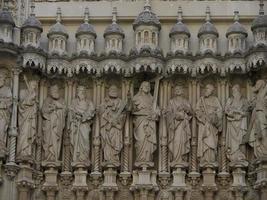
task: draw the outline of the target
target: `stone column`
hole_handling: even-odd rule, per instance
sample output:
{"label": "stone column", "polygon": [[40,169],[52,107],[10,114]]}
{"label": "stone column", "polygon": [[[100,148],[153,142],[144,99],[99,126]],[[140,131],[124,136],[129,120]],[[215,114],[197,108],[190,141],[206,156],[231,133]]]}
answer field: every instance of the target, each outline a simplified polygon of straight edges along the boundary
{"label": "stone column", "polygon": [[[168,144],[167,137],[167,129],[166,120],[164,116],[162,114],[160,121],[161,128],[160,143],[161,146],[160,151],[161,164],[159,165],[161,166],[160,173],[167,173],[168,169],[168,149],[167,142]],[[168,101],[167,97],[168,87],[168,83],[166,79],[165,81],[163,81],[160,90],[160,103],[161,108],[166,109],[167,105],[167,101]]]}
{"label": "stone column", "polygon": [[37,142],[36,151],[36,168],[39,172],[41,169],[42,151],[42,119],[41,110],[45,96],[45,85],[46,81],[45,79],[41,79],[40,81],[39,88],[39,101],[38,110],[39,108],[38,115],[38,121],[36,144]]}
{"label": "stone column", "polygon": [[16,143],[18,132],[17,118],[18,114],[18,105],[19,85],[19,75],[21,71],[19,67],[16,67],[12,69],[13,75],[13,87],[12,91],[13,95],[12,104],[12,115],[10,128],[9,133],[9,147],[8,162],[6,165],[7,168],[6,168],[9,172],[10,175],[13,174],[15,175],[17,173],[18,169],[18,167],[15,162],[16,154]]}
{"label": "stone column", "polygon": [[[95,131],[93,137],[93,149],[94,155],[93,164],[93,169],[91,175],[90,175],[93,180],[94,184],[97,185],[99,184],[101,176],[102,176],[100,170],[100,158],[101,160],[100,153],[101,149],[100,148],[100,119],[98,111],[98,109],[96,114],[95,121]],[[102,87],[103,83],[102,81],[98,76],[98,78],[94,80],[94,88],[95,102],[96,108],[99,108],[101,101]]]}
{"label": "stone column", "polygon": [[[221,152],[221,160],[220,169],[220,173],[227,173],[227,164],[226,147],[226,116],[227,115],[223,114],[223,130],[220,138],[221,138],[220,142]],[[221,81],[220,79],[221,99],[221,103],[223,108],[225,107],[226,101],[226,85],[227,81],[224,77]]]}
{"label": "stone column", "polygon": [[[67,119],[66,130],[63,135],[63,155],[63,170],[66,175],[66,172],[70,172],[71,168],[71,153],[70,144],[69,127],[70,123],[69,114],[67,114]],[[65,87],[66,89],[66,97],[67,107],[69,107],[71,103],[72,99],[73,84],[74,84],[73,80],[67,80]]]}
{"label": "stone column", "polygon": [[[192,128],[191,147],[191,156],[190,171],[189,176],[191,185],[193,189],[193,190],[197,191],[198,189],[198,184],[200,180],[200,173],[198,172],[197,153],[197,121],[195,116],[195,112],[193,112],[192,124]],[[195,77],[191,82],[191,94],[192,103],[191,101],[192,109],[195,110],[196,108],[197,100],[200,96],[200,84]]]}
{"label": "stone column", "polygon": [[[130,168],[130,163],[131,143],[131,119],[131,115],[130,110],[127,110],[126,117],[126,119],[124,129],[124,135],[123,140],[124,138],[123,152],[122,171],[120,174],[120,178],[124,186],[127,186],[130,178],[131,177]],[[127,103],[127,109],[130,109],[131,103],[131,99],[133,95],[132,90],[133,84],[132,86],[132,82],[128,77],[124,79],[122,83],[122,100],[126,101]]]}
{"label": "stone column", "polygon": [[[191,173],[197,173],[197,123],[196,118],[197,117],[193,116],[192,121],[192,131],[191,148]],[[195,110],[197,102],[198,95],[197,88],[198,87],[197,84],[199,84],[196,79],[193,79],[191,82],[192,88],[191,93],[192,91],[191,97],[192,95],[192,106],[193,110]]]}
{"label": "stone column", "polygon": [[12,101],[12,115],[10,127],[9,132],[9,143],[8,162],[5,166],[5,171],[10,181],[9,186],[9,193],[7,199],[10,200],[15,200],[15,192],[14,194],[15,186],[15,180],[14,180],[19,170],[19,166],[15,163],[16,153],[16,144],[18,132],[18,126],[17,122],[18,110],[19,80],[19,75],[21,71],[19,67],[20,66],[20,62],[18,60],[18,67],[16,67],[12,69],[13,77],[13,85],[12,92],[13,96]]}

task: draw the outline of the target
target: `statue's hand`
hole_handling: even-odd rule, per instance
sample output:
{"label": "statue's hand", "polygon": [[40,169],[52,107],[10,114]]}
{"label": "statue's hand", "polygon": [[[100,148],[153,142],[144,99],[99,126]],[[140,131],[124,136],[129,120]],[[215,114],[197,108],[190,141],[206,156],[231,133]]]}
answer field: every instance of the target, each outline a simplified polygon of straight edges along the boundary
{"label": "statue's hand", "polygon": [[159,116],[161,115],[161,110],[158,108],[156,108],[154,112],[154,115]]}

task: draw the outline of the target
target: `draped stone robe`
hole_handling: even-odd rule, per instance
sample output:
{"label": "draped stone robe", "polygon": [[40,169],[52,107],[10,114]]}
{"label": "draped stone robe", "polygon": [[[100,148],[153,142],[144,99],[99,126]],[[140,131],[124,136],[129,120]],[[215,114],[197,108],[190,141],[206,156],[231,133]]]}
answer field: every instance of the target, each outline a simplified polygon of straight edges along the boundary
{"label": "draped stone robe", "polygon": [[244,138],[247,133],[247,118],[248,104],[246,100],[246,99],[242,98],[237,99],[231,98],[228,99],[225,108],[226,117],[227,121],[226,138],[227,155],[228,159],[232,162],[240,161],[244,161],[246,160],[246,156],[245,155],[242,151],[241,147],[244,141]]}
{"label": "draped stone robe", "polygon": [[207,97],[201,97],[196,106],[196,116],[198,120],[198,157],[200,160],[200,164],[204,165],[205,164],[217,164],[216,161],[217,150],[218,144],[218,134],[222,129],[222,107],[220,103],[218,98],[214,96],[211,96]]}
{"label": "draped stone robe", "polygon": [[101,126],[101,144],[103,149],[104,159],[105,164],[110,164],[114,166],[119,166],[120,164],[120,160],[119,156],[123,146],[123,128],[125,123],[126,115],[124,111],[125,106],[126,104],[119,98],[106,98],[104,102],[102,103],[100,112],[101,116],[100,120]]}
{"label": "draped stone robe", "polygon": [[60,160],[59,159],[62,143],[62,139],[63,131],[65,124],[65,109],[66,111],[64,100],[62,99],[54,99],[50,97],[48,97],[44,102],[42,109],[43,123],[43,143],[44,157],[44,161],[52,162],[56,162]]}
{"label": "draped stone robe", "polygon": [[37,123],[37,112],[38,106],[37,95],[36,91],[32,91],[28,90],[25,96],[25,97],[19,105],[19,134],[17,144],[17,155],[18,159],[33,159],[33,147],[35,143],[36,139]]}
{"label": "draped stone robe", "polygon": [[133,100],[133,104],[134,126],[135,147],[136,151],[136,163],[149,163],[153,162],[153,154],[156,149],[157,142],[156,137],[156,124],[157,116],[153,116],[154,111],[153,110],[153,97],[149,94],[138,94],[134,96]]}
{"label": "draped stone robe", "polygon": [[85,100],[79,100],[78,98],[73,100],[71,105],[70,108],[69,116],[70,122],[70,132],[72,155],[72,160],[73,162],[89,164],[90,144],[90,137],[92,120],[95,114],[95,110],[94,106],[92,102],[88,102]]}
{"label": "draped stone robe", "polygon": [[265,85],[263,89],[259,91],[256,97],[253,101],[254,106],[253,109],[250,121],[250,134],[249,141],[250,145],[254,148],[254,153],[257,158],[260,158],[267,157],[267,85]]}
{"label": "draped stone robe", "polygon": [[5,152],[6,148],[7,132],[10,121],[11,108],[12,102],[12,93],[10,88],[6,86],[4,86],[0,88],[0,154],[2,157]]}
{"label": "draped stone robe", "polygon": [[187,164],[188,160],[188,154],[190,151],[190,146],[191,132],[190,123],[192,112],[191,106],[188,100],[184,98],[179,96],[172,99],[171,99],[167,108],[167,116],[168,138],[168,144],[169,150],[171,154],[171,166]]}

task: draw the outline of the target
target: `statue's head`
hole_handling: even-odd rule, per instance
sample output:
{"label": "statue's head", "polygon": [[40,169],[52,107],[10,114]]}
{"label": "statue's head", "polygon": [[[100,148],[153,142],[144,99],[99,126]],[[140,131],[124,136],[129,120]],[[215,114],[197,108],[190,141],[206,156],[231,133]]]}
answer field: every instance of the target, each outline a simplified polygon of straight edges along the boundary
{"label": "statue's head", "polygon": [[33,91],[37,89],[38,88],[38,84],[37,80],[30,80],[29,83],[29,89]]}
{"label": "statue's head", "polygon": [[232,91],[234,98],[236,96],[240,96],[241,92],[241,89],[239,84],[235,84],[234,86],[233,84]]}
{"label": "statue's head", "polygon": [[83,100],[84,99],[85,99],[86,94],[86,90],[84,86],[78,86],[77,89],[77,96],[78,98]]}
{"label": "statue's head", "polygon": [[266,83],[264,80],[260,79],[259,81],[258,79],[253,89],[254,92],[257,92],[265,87]]}
{"label": "statue's head", "polygon": [[142,81],[139,91],[141,91],[146,94],[150,93],[151,87],[150,88],[150,83],[148,81],[144,81],[143,83]]}
{"label": "statue's head", "polygon": [[207,97],[211,96],[213,93],[215,89],[213,85],[211,84],[207,84],[205,88],[205,94],[203,94]]}
{"label": "statue's head", "polygon": [[50,88],[50,94],[53,99],[59,99],[60,98],[59,89],[58,85],[56,83],[54,86],[53,84]]}
{"label": "statue's head", "polygon": [[118,89],[116,85],[112,85],[108,88],[110,89],[108,91],[109,97],[113,98],[117,98],[118,96]]}
{"label": "statue's head", "polygon": [[5,83],[7,76],[7,70],[3,69],[1,69],[0,72],[0,87],[2,87],[6,84]]}
{"label": "statue's head", "polygon": [[176,85],[174,90],[175,94],[175,96],[182,96],[184,94],[184,90],[183,86],[179,85]]}

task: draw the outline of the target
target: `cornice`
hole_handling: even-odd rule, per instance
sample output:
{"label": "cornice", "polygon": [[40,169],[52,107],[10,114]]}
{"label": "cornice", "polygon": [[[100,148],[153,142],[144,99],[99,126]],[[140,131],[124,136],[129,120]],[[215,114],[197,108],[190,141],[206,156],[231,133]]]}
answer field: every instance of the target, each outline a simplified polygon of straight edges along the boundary
{"label": "cornice", "polygon": [[180,52],[172,53],[168,53],[165,57],[159,48],[155,49],[147,48],[145,47],[137,51],[137,49],[132,49],[128,55],[121,53],[113,52],[107,53],[103,53],[99,55],[93,53],[89,55],[85,53],[79,54],[73,54],[72,56],[53,54],[48,54],[40,48],[29,47],[25,48],[20,47],[11,43],[6,43],[0,42],[0,52],[5,53],[9,53],[15,56],[22,56],[23,58],[22,68],[32,68],[37,69],[49,76],[50,75],[59,75],[68,77],[77,76],[82,73],[86,73],[90,76],[101,76],[106,74],[113,73],[125,76],[131,76],[136,73],[145,72],[168,75],[169,76],[177,74],[185,75],[192,77],[202,76],[206,74],[212,74],[224,77],[230,74],[245,74],[251,71],[255,71],[263,68],[267,62],[267,47],[263,46],[254,47],[243,53],[239,52],[232,54],[227,54],[223,56],[218,54],[215,55],[208,52],[204,54],[198,54],[194,56],[190,53],[184,55]]}

